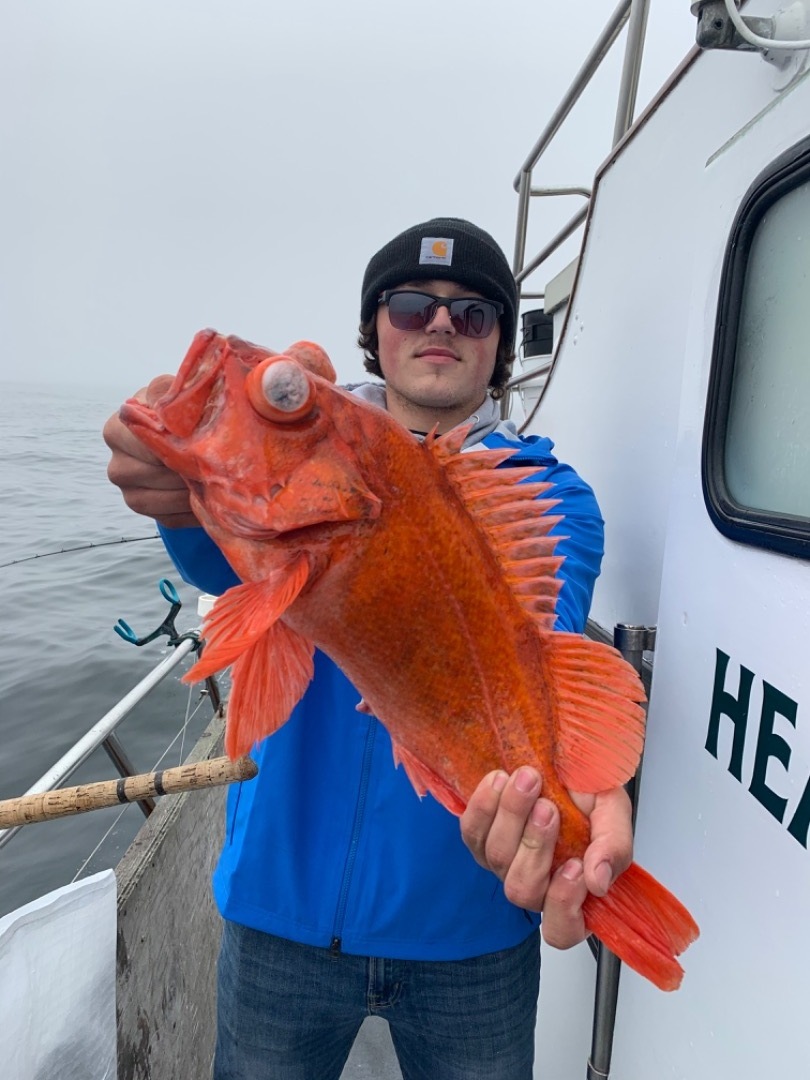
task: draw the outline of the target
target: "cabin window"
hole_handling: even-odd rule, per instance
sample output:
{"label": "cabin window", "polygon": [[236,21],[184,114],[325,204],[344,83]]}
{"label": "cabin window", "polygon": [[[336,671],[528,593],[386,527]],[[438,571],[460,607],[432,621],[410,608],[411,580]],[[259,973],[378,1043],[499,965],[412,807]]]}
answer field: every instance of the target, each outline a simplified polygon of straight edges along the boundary
{"label": "cabin window", "polygon": [[733,227],[724,264],[704,435],[703,470],[704,492],[709,512],[720,531],[736,540],[810,558],[810,139],[806,141],[780,158],[761,175],[746,195]]}

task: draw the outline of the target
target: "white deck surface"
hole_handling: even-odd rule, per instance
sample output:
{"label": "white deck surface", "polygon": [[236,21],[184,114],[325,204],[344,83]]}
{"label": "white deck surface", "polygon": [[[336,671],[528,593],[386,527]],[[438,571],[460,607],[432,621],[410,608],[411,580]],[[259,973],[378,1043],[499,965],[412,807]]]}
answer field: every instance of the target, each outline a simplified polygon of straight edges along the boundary
{"label": "white deck surface", "polygon": [[397,1063],[390,1036],[387,1022],[380,1017],[369,1017],[363,1023],[352,1051],[341,1076],[341,1080],[401,1080],[402,1075]]}

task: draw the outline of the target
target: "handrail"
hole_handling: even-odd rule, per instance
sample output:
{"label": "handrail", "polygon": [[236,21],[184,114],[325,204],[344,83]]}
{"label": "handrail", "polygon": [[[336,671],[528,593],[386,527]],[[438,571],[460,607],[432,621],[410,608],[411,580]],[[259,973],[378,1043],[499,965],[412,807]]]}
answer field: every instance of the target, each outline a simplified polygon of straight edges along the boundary
{"label": "handrail", "polygon": [[579,186],[574,186],[570,187],[560,187],[530,188],[530,195],[533,197],[545,197],[567,195],[579,195],[583,197],[587,200],[591,197],[592,191],[591,189]]}
{"label": "handrail", "polygon": [[619,95],[613,135],[613,147],[617,145],[629,129],[634,118],[638,87],[649,9],[649,0],[633,0],[629,18],[628,32],[619,89]]}
{"label": "handrail", "polygon": [[[144,697],[174,669],[187,654],[198,647],[199,637],[195,634],[184,638],[169,654],[110,710],[23,794],[34,795],[53,790],[63,783],[115,729]],[[0,849],[4,846],[23,826],[18,826],[0,831]]]}
{"label": "handrail", "polygon": [[539,160],[550,144],[603,61],[628,19],[631,5],[639,0],[621,0],[551,118],[524,162],[512,185],[519,194],[519,204],[513,267],[515,275],[522,270],[525,250],[531,175]]}
{"label": "handrail", "polygon": [[513,186],[517,192],[523,174],[532,171],[581,95],[612,46],[628,19],[633,0],[620,0],[597,41],[572,82],[568,90],[530,152],[513,182]]}
{"label": "handrail", "polygon": [[588,210],[587,203],[571,218],[540,253],[526,266],[514,275],[518,286],[545,261],[579,226],[585,220]]}
{"label": "handrail", "polygon": [[[524,290],[522,285],[576,230],[586,218],[590,206],[591,190],[584,188],[532,188],[532,174],[538,163],[612,47],[625,25],[629,23],[619,90],[612,145],[616,146],[633,123],[650,0],[621,0],[523,164],[513,183],[518,195],[518,205],[513,262],[513,272],[519,287],[519,299],[541,298],[543,294]],[[530,197],[543,197],[560,194],[577,194],[586,197],[586,203],[529,263],[525,262]],[[511,387],[519,383],[510,379],[501,407],[502,415],[508,416]],[[553,361],[547,368],[550,375],[554,365]],[[519,382],[528,381],[523,377],[517,376]]]}
{"label": "handrail", "polygon": [[544,362],[531,370],[520,374],[509,379],[506,385],[506,389],[511,389],[530,381],[548,372],[552,366],[554,358],[550,357]]}

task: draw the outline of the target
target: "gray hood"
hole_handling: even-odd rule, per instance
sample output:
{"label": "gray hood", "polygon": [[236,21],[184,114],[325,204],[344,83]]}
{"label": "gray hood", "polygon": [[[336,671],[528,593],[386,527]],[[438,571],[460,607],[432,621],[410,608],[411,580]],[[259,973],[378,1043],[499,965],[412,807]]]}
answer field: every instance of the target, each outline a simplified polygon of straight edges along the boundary
{"label": "gray hood", "polygon": [[[519,436],[513,421],[500,419],[500,403],[488,395],[480,407],[465,423],[473,422],[473,426],[466,438],[463,449],[466,450],[478,448],[483,439],[495,432],[508,440],[518,442]],[[386,392],[384,383],[369,382],[360,384],[346,386],[345,388],[362,399],[387,410]]]}

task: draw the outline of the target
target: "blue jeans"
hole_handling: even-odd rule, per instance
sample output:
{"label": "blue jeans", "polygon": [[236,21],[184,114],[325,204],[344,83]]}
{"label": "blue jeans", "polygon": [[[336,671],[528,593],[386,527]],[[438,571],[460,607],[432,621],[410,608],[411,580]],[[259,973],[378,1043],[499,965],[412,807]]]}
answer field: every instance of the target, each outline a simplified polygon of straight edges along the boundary
{"label": "blue jeans", "polygon": [[218,970],[218,1025],[214,1080],[338,1080],[364,1017],[371,1015],[383,1016],[388,1023],[404,1080],[532,1080],[534,1037],[540,968],[539,934],[535,931],[522,945],[478,958],[456,961],[406,961],[331,954],[328,950],[299,944],[225,921]]}

